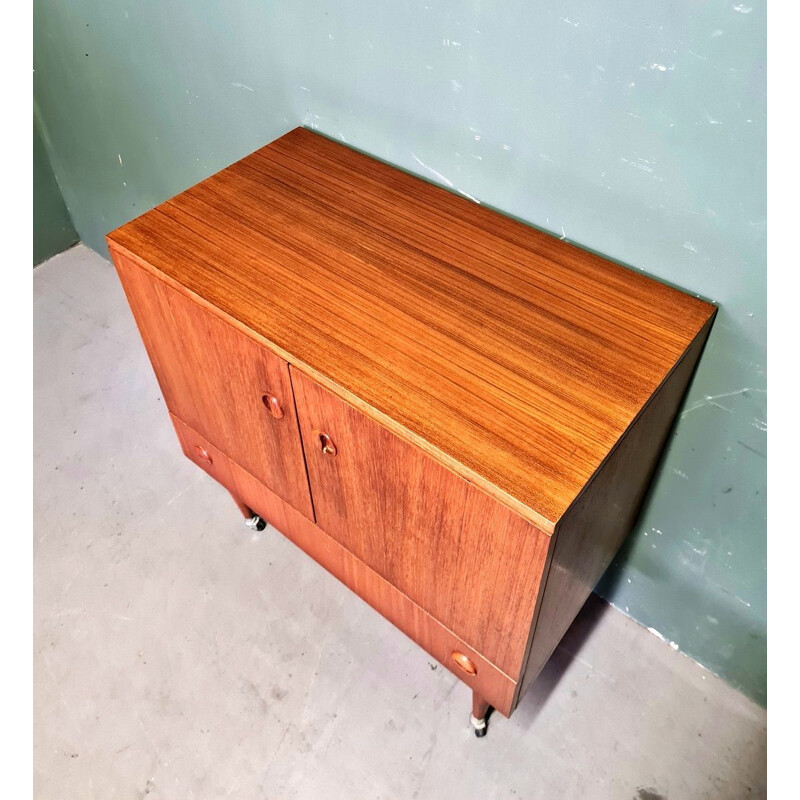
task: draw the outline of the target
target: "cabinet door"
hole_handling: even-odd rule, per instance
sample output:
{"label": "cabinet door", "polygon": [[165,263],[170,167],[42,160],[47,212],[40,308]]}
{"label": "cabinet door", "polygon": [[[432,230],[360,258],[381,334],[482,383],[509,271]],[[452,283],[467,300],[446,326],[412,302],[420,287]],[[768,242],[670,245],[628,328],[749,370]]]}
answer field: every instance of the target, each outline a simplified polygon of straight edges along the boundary
{"label": "cabinet door", "polygon": [[313,515],[287,363],[246,335],[119,253],[113,253],[114,259],[129,302],[155,371],[169,411],[209,441],[283,499],[312,520]]}
{"label": "cabinet door", "polygon": [[517,678],[522,667],[548,551],[549,537],[425,454],[376,423],[292,367],[291,371],[317,523],[324,531],[513,679]]}

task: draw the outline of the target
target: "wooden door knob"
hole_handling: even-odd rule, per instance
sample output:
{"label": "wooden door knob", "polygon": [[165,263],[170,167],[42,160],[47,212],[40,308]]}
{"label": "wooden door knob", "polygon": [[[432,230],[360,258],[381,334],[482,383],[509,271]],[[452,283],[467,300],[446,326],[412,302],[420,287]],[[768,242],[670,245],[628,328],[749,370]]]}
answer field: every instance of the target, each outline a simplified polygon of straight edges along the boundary
{"label": "wooden door knob", "polygon": [[198,457],[201,461],[205,462],[209,465],[213,465],[213,460],[210,454],[205,448],[200,445],[196,445],[196,452]]}
{"label": "wooden door knob", "polygon": [[284,416],[284,412],[277,397],[265,393],[262,397],[262,401],[269,411],[272,416],[277,419],[282,419]]}
{"label": "wooden door knob", "polygon": [[323,432],[319,432],[318,435],[322,453],[328,455],[335,456],[337,452],[337,448],[329,436]]}
{"label": "wooden door knob", "polygon": [[466,673],[473,676],[477,674],[477,668],[473,661],[464,654],[458,651],[454,651],[450,654],[452,659],[458,667]]}

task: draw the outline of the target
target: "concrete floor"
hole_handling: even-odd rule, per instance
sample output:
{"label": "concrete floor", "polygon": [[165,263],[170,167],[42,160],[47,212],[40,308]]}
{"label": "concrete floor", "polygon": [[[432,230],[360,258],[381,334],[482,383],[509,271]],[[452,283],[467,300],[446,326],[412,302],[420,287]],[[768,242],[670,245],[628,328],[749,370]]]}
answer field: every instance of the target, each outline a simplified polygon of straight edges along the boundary
{"label": "concrete floor", "polygon": [[726,798],[760,797],[766,794],[766,712],[623,615],[595,599],[589,602],[511,721],[495,715],[487,738],[477,741],[466,726],[470,699],[467,688],[275,531],[247,532],[228,494],[182,457],[157,386],[112,266],[81,245],[38,267],[34,273],[35,376],[34,647],[35,796],[39,798],[386,798]]}

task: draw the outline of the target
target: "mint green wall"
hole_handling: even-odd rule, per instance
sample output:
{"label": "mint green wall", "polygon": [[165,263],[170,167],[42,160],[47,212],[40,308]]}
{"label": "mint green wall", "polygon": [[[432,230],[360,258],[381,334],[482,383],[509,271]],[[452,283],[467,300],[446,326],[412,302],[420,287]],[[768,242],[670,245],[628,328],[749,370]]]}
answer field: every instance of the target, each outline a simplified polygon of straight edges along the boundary
{"label": "mint green wall", "polygon": [[66,208],[43,143],[35,115],[33,125],[33,262],[34,266],[69,247],[77,241],[77,234],[73,226]]}
{"label": "mint green wall", "polygon": [[555,2],[432,0],[403,3],[357,0],[262,3],[102,2],[35,1],[35,92],[58,176],[81,238],[101,251],[103,233],[300,123],[720,304],[721,311],[644,515],[632,539],[598,588],[611,602],[762,703],[766,696],[766,473],[765,4],[761,2]]}

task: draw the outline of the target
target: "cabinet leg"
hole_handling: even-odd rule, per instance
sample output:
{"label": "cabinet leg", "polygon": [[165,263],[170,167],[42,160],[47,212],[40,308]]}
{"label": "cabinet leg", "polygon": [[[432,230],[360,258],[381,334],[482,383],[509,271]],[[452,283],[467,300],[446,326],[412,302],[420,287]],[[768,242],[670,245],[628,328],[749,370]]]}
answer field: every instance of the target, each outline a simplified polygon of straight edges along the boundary
{"label": "cabinet leg", "polygon": [[480,738],[486,735],[487,731],[487,721],[490,705],[477,692],[473,691],[472,713],[470,717],[470,722],[476,736]]}
{"label": "cabinet leg", "polygon": [[248,506],[243,503],[232,492],[230,494],[245,519],[245,525],[252,530],[263,531],[266,527],[266,521],[256,514]]}

